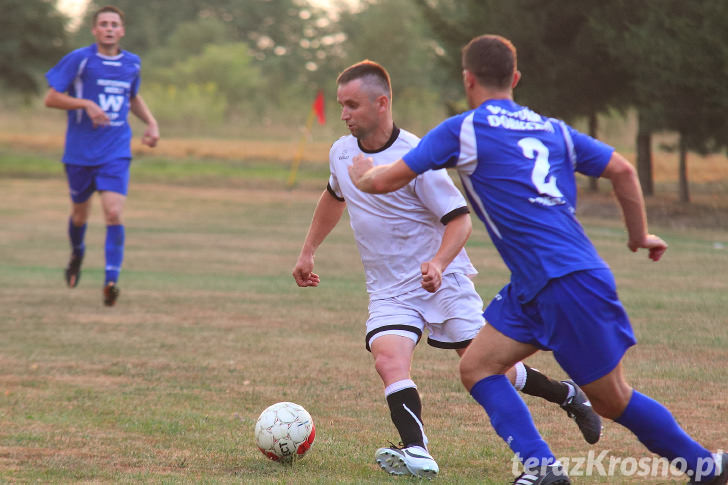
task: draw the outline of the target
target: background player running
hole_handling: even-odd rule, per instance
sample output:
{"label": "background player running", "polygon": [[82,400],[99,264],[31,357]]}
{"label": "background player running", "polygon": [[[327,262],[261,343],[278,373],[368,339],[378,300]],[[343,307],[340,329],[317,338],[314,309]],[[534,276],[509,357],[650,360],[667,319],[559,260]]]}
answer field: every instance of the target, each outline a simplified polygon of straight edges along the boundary
{"label": "background player running", "polygon": [[72,252],[65,274],[67,285],[72,288],[77,286],[85,250],[84,242],[93,191],[99,191],[106,226],[105,255],[105,280],[103,288],[103,301],[108,306],[114,305],[120,293],[117,283],[123,260],[125,233],[122,217],[128,187],[131,158],[131,130],[127,119],[129,110],[147,125],[141,142],[153,148],[159,139],[158,124],[139,93],[141,63],[138,56],[118,47],[125,32],[123,12],[115,7],[105,5],[94,14],[92,30],[96,43],[79,49],[68,54],[45,75],[50,86],[45,98],[45,106],[69,111],[63,159],[72,202],[68,231]]}

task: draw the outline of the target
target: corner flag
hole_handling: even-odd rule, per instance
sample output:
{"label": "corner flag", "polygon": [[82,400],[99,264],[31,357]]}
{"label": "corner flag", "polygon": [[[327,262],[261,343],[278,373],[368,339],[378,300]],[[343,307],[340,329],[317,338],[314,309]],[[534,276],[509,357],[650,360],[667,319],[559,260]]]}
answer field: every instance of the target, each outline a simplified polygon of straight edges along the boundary
{"label": "corner flag", "polygon": [[324,98],[323,91],[319,90],[312,106],[313,110],[317,117],[319,124],[324,125],[325,123]]}
{"label": "corner flag", "polygon": [[315,115],[320,125],[325,125],[324,97],[323,90],[319,90],[310,110],[303,135],[302,135],[297,155],[293,162],[289,175],[286,187],[291,188],[295,185],[298,168],[302,159],[305,146],[306,139],[310,136],[314,118]]}

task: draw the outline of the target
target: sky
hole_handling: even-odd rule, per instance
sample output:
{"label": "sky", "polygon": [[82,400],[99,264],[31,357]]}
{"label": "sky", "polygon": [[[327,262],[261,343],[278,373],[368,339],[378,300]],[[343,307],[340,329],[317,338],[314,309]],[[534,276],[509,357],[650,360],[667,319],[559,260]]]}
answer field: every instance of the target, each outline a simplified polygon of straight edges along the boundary
{"label": "sky", "polygon": [[[71,18],[69,29],[72,31],[77,29],[81,22],[84,11],[89,0],[55,0],[59,10]],[[335,12],[344,4],[351,6],[355,6],[359,4],[359,0],[307,0],[309,4],[317,7],[329,9],[332,15],[335,16]],[[109,3],[113,4],[113,0]]]}
{"label": "sky", "polygon": [[[88,2],[88,0],[56,0],[59,9],[74,19],[77,19],[82,13]],[[308,0],[310,4],[321,7],[329,8],[336,4],[336,0]]]}
{"label": "sky", "polygon": [[70,27],[72,30],[76,28],[81,20],[81,16],[89,0],[57,0],[57,5],[59,10],[67,15],[72,19]]}

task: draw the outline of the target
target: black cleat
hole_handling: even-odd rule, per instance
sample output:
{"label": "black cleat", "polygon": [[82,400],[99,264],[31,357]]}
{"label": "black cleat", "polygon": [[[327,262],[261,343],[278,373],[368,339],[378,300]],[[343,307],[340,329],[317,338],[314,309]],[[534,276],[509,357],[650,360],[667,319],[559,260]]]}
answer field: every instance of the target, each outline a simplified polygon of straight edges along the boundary
{"label": "black cleat", "polygon": [[115,282],[110,282],[103,288],[103,299],[104,305],[109,306],[113,306],[118,298],[120,294],[120,289],[116,286]]}
{"label": "black cleat", "polygon": [[598,442],[600,438],[602,429],[602,423],[601,418],[593,409],[585,393],[571,380],[562,381],[562,382],[573,387],[575,391],[574,395],[561,405],[561,408],[565,410],[570,418],[574,419],[587,443],[594,444]]}
{"label": "black cleat", "polygon": [[687,485],[693,485],[697,484],[706,485],[724,485],[728,484],[728,453],[722,452],[714,454],[715,464],[718,468],[717,473],[713,478],[707,481],[699,481],[691,480]]}
{"label": "black cleat", "polygon": [[65,270],[65,278],[67,285],[71,288],[75,288],[80,280],[81,272],[80,270],[83,259],[83,255],[77,255],[76,253],[72,253],[68,264]]}
{"label": "black cleat", "polygon": [[571,485],[571,481],[564,470],[561,465],[549,465],[542,469],[526,470],[518,477],[514,481],[512,485]]}

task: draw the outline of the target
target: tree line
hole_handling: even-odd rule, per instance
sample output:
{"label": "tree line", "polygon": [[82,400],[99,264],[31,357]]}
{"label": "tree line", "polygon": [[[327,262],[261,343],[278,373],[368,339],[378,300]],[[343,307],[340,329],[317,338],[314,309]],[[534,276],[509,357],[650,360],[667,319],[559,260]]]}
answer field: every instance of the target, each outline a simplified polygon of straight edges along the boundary
{"label": "tree line", "polygon": [[[334,76],[349,64],[368,57],[384,64],[392,74],[398,119],[420,120],[439,106],[443,114],[464,110],[461,82],[460,49],[470,38],[486,32],[508,36],[517,47],[523,79],[516,92],[518,102],[567,121],[587,120],[591,136],[599,137],[598,114],[633,109],[638,112],[637,166],[644,193],[654,193],[651,157],[652,135],[665,130],[679,134],[675,150],[679,153],[680,199],[688,202],[687,152],[708,153],[728,148],[728,28],[728,1],[712,0],[370,0],[334,13],[299,0],[119,0],[112,2],[126,12],[128,29],[122,46],[142,56],[145,97],[161,119],[184,119],[188,123],[211,124],[247,119],[252,113],[260,119],[306,107],[315,91],[324,87],[328,99],[334,98]],[[91,43],[90,14],[103,2],[91,1],[81,29],[69,33],[66,20],[48,0],[5,0],[9,14],[0,20],[0,81],[5,89],[32,94],[44,89],[42,74],[70,49]]]}

